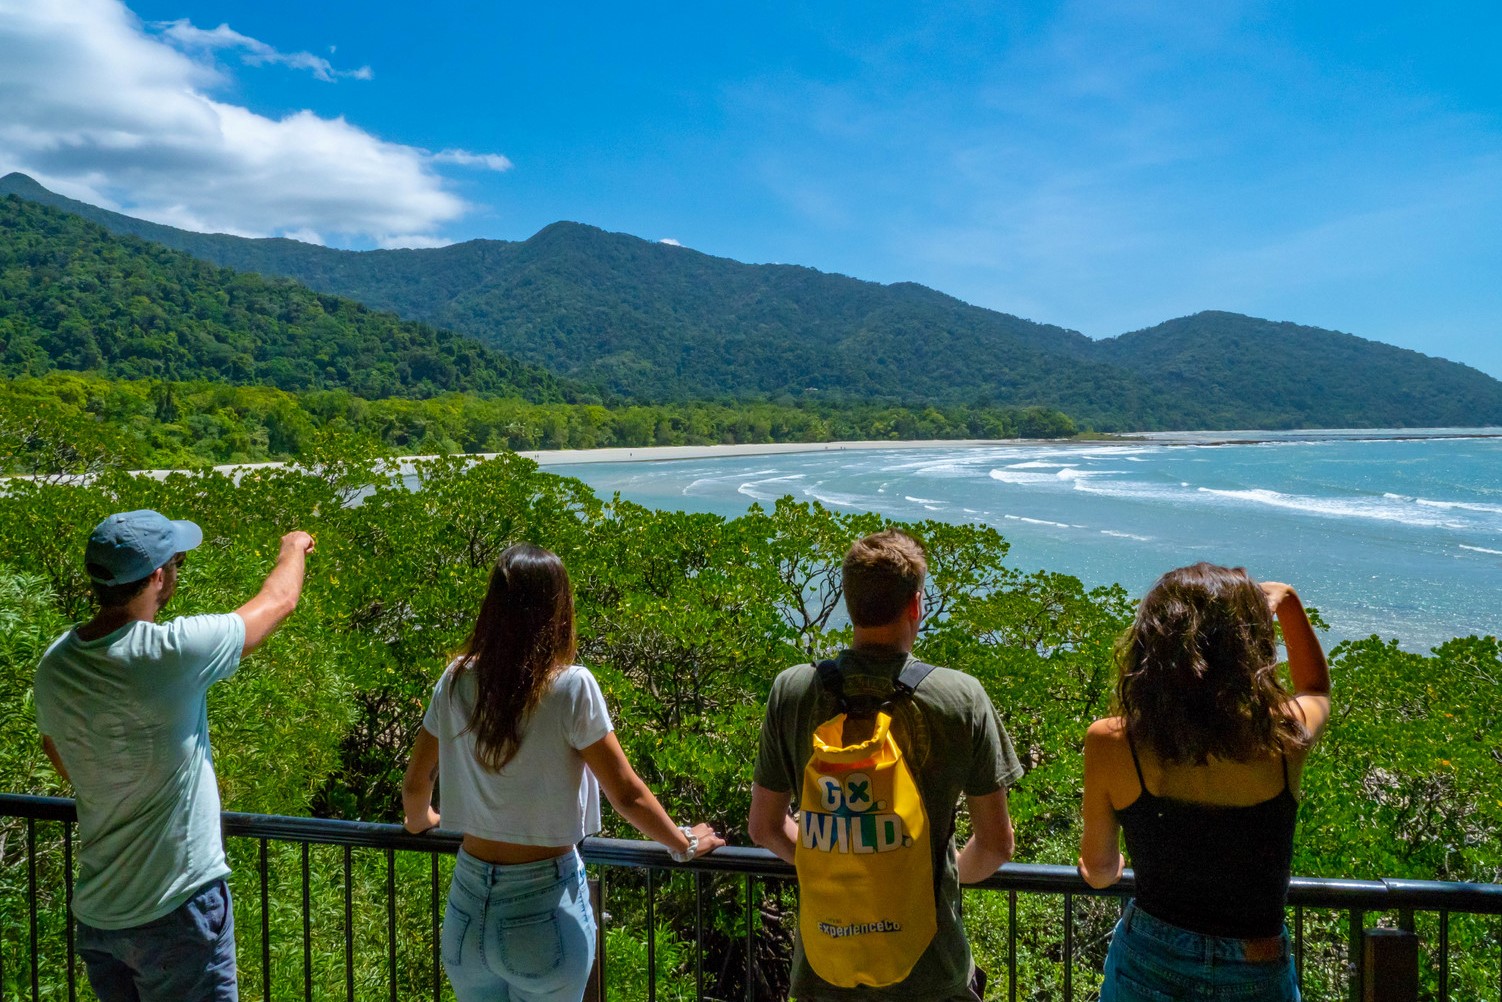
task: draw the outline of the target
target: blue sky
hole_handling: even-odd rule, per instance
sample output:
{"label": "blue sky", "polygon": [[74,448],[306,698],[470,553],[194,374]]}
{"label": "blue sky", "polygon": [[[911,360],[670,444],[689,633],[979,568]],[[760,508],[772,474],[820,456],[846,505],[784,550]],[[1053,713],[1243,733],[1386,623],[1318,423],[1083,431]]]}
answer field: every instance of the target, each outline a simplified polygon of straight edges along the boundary
{"label": "blue sky", "polygon": [[791,262],[880,282],[917,281],[981,305],[1105,337],[1208,308],[1329,327],[1463,361],[1502,378],[1502,61],[1496,57],[1502,5],[1470,1],[1427,10],[1407,3],[1167,2],[694,5],[324,2],[196,0],[0,0],[0,171],[22,170],[64,193],[176,225],[257,235],[285,234],[345,247],[424,246],[476,237],[523,239],[554,220],[571,219],[749,262]]}

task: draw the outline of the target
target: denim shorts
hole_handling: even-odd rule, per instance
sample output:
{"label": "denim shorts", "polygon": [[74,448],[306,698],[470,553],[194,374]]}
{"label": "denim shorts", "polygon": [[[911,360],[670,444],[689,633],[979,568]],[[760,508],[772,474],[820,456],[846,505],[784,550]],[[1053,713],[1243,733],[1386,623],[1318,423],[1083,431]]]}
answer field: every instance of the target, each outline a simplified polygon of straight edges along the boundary
{"label": "denim shorts", "polygon": [[226,881],[218,878],[197,890],[185,903],[167,915],[143,925],[121,929],[100,929],[78,922],[77,954],[84,960],[89,982],[101,1002],[238,1002],[232,905]]}
{"label": "denim shorts", "polygon": [[1200,934],[1166,923],[1143,912],[1131,901],[1114,931],[1106,961],[1100,1002],[1174,1002],[1178,1000],[1242,1000],[1246,1002],[1299,1002],[1300,996],[1286,928],[1281,935],[1281,955],[1272,959],[1247,959],[1246,940]]}
{"label": "denim shorts", "polygon": [[596,931],[583,865],[576,851],[533,863],[503,865],[484,862],[459,850],[441,932],[442,960],[458,1002],[580,1002],[594,962]]}

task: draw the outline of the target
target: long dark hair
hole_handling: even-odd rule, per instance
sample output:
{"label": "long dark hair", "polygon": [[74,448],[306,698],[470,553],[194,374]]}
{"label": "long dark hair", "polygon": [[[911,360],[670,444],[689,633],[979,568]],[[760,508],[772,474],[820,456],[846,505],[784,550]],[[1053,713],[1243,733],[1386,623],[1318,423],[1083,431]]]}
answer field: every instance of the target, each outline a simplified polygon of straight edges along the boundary
{"label": "long dark hair", "polygon": [[553,678],[575,658],[574,608],[571,587],[563,562],[552,552],[525,542],[510,547],[499,556],[474,627],[455,668],[455,681],[465,672],[474,672],[478,693],[467,728],[475,734],[477,757],[485,767],[498,771],[517,753],[525,720],[537,706]]}
{"label": "long dark hair", "polygon": [[1201,765],[1211,757],[1243,763],[1291,749],[1303,742],[1303,730],[1283,709],[1291,697],[1277,679],[1276,637],[1271,613],[1261,587],[1242,570],[1202,562],[1164,574],[1142,600],[1134,623],[1117,646],[1117,703],[1132,742],[1149,747],[1163,763]]}

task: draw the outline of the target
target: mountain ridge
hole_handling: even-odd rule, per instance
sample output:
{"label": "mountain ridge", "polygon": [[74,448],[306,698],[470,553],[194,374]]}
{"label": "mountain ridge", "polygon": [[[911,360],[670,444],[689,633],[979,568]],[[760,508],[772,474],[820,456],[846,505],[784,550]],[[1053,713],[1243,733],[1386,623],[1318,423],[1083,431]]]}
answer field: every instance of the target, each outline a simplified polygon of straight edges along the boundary
{"label": "mountain ridge", "polygon": [[466,336],[375,311],[352,300],[319,293],[291,281],[220,268],[188,254],[138,237],[114,234],[98,223],[44,204],[0,195],[0,375],[40,375],[55,369],[98,372],[122,379],[209,380],[272,386],[289,391],[345,389],[365,398],[424,397],[463,389],[548,403],[579,397],[581,389],[536,367],[524,365]]}
{"label": "mountain ridge", "polygon": [[432,249],[344,251],[278,238],[256,239],[178,230],[57,196],[22,174],[0,178],[0,195],[9,191],[236,270],[294,279],[316,290],[473,337],[523,362],[619,397],[652,401],[700,399],[882,401],[907,405],[1056,406],[1099,430],[1253,427],[1409,427],[1502,422],[1502,383],[1468,366],[1336,331],[1209,310],[1095,342],[1079,332],[979,307],[917,283],[878,284],[797,265],[752,265],[564,220],[550,224],[525,241],[474,240]]}

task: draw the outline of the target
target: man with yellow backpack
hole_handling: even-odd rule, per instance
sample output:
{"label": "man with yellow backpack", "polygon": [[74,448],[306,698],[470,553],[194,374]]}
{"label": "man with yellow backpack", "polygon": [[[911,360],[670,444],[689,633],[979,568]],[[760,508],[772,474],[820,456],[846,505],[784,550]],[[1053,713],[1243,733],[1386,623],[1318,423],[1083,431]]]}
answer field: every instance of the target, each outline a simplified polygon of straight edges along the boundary
{"label": "man with yellow backpack", "polygon": [[[982,881],[1010,858],[1014,847],[1005,789],[1022,775],[1022,767],[985,691],[975,679],[958,671],[926,665],[910,655],[921,621],[926,560],[920,543],[900,531],[888,530],[857,540],[843,560],[843,590],[854,633],[852,646],[833,661],[793,666],[782,672],[773,685],[761,733],[749,822],[750,837],[798,869],[800,913],[790,992],[799,1001],[896,999],[921,1002],[976,999],[975,972],[962,921],[960,884]],[[962,794],[971,815],[972,838],[955,853],[953,820]]]}

